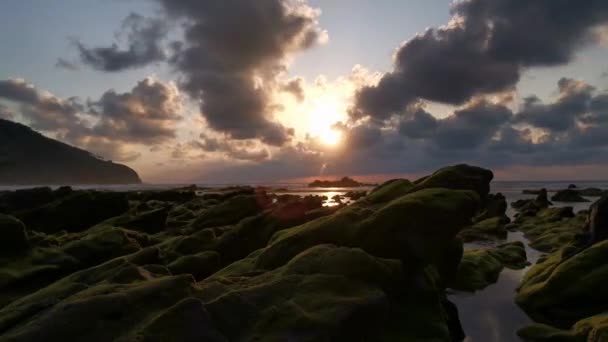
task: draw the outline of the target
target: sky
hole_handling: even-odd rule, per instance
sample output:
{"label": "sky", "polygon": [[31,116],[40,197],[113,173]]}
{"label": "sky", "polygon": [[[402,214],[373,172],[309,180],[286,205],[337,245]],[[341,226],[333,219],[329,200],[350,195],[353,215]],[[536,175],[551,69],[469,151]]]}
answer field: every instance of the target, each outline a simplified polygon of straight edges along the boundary
{"label": "sky", "polygon": [[418,176],[448,164],[469,163],[493,169],[499,179],[605,179],[608,163],[608,3],[601,0],[578,2],[562,0],[407,0],[254,0],[196,1],[185,0],[5,0],[0,15],[0,117],[23,123],[46,135],[87,150],[99,157],[132,166],[146,182],[160,183],[278,181],[351,175],[371,179]]}

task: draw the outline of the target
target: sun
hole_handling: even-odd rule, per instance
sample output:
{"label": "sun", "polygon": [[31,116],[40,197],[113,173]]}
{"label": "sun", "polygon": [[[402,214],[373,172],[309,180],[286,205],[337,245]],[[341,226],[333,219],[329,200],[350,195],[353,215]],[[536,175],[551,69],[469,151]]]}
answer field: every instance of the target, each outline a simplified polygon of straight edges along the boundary
{"label": "sun", "polygon": [[319,140],[323,144],[327,146],[336,146],[342,141],[342,132],[332,126],[343,119],[341,107],[343,107],[337,99],[329,98],[325,98],[319,100],[314,103],[310,116],[309,127],[309,135]]}

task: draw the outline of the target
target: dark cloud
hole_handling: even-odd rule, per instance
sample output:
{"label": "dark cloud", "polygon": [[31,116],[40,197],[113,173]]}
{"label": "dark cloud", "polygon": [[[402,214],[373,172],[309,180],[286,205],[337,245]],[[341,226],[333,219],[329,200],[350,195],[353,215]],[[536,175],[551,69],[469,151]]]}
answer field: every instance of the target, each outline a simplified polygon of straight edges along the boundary
{"label": "dark cloud", "polygon": [[563,78],[558,82],[559,94],[557,101],[547,105],[543,104],[537,97],[530,97],[525,100],[522,108],[517,116],[517,121],[527,123],[539,128],[548,129],[554,131],[565,131],[573,127],[582,116],[589,113],[591,102],[595,88],[581,81]]}
{"label": "dark cloud", "polygon": [[[555,168],[588,165],[608,165],[608,91],[600,92],[584,82],[564,78],[558,83],[556,99],[542,103],[532,97],[524,100],[520,109],[514,112],[499,99],[476,98],[442,118],[436,118],[419,106],[411,106],[399,120],[386,123],[370,120],[358,122],[353,126],[337,125],[343,135],[342,147],[326,148],[310,140],[294,148],[285,146],[266,160],[250,165],[235,165],[221,170],[213,168],[205,174],[205,179],[227,179],[244,181],[261,177],[269,181],[292,178],[329,175],[336,176],[344,175],[425,173],[449,164],[462,163],[471,163],[499,170],[515,167],[536,168],[550,167]],[[553,112],[567,124],[547,124],[548,119],[522,120],[529,115],[531,106],[543,116]]]}
{"label": "dark cloud", "polygon": [[[131,150],[132,145],[144,145],[153,146],[172,140],[175,136],[176,124],[181,119],[182,99],[176,86],[148,78],[140,82],[129,92],[120,94],[110,90],[103,94],[98,101],[89,101],[85,106],[75,98],[63,99],[44,92],[21,80],[0,80],[0,101],[6,101],[16,104],[20,117],[27,121],[32,128],[54,135],[56,138],[114,160],[127,161],[137,159],[141,155]],[[0,106],[0,112],[7,106]]]}
{"label": "dark cloud", "polygon": [[162,43],[168,32],[168,27],[164,20],[148,18],[132,13],[124,19],[122,27],[123,33],[126,37],[127,47],[123,49],[115,43],[110,46],[104,47],[95,47],[91,48],[76,39],[74,43],[78,50],[80,59],[82,63],[98,70],[109,72],[115,72],[144,66],[148,64],[165,60],[166,56]]}
{"label": "dark cloud", "polygon": [[270,145],[282,145],[290,139],[294,132],[272,120],[273,107],[270,98],[271,92],[278,87],[276,78],[285,68],[285,58],[292,53],[311,47],[324,36],[318,28],[316,19],[319,14],[302,1],[264,0],[253,1],[242,0],[208,1],[175,0],[159,0],[170,17],[185,21],[185,41],[173,44],[174,53],[171,62],[184,76],[182,86],[190,96],[201,103],[201,111],[211,129],[227,134],[234,139],[259,139]]}
{"label": "dark cloud", "polygon": [[78,65],[75,63],[67,60],[63,58],[58,58],[57,63],[56,61],[55,67],[72,71],[76,71],[80,69]]}
{"label": "dark cloud", "polygon": [[359,91],[352,115],[357,118],[369,115],[381,119],[386,119],[392,115],[402,112],[405,107],[419,99],[451,104],[461,104],[475,96],[499,92],[512,89],[520,79],[521,70],[526,67],[559,65],[569,62],[580,47],[594,42],[594,29],[599,25],[608,23],[608,3],[604,0],[590,0],[583,2],[563,0],[535,0],[523,1],[501,0],[465,0],[455,2],[452,8],[453,17],[448,25],[437,29],[430,29],[403,44],[395,55],[394,70],[384,75],[377,86],[365,87]]}
{"label": "dark cloud", "polygon": [[229,158],[236,160],[256,162],[261,162],[267,160],[270,156],[269,151],[264,147],[257,146],[253,141],[232,141],[224,139],[209,137],[202,133],[199,140],[190,141],[190,146],[196,150],[211,153],[220,153]]}
{"label": "dark cloud", "polygon": [[130,92],[120,93],[110,90],[103,94],[99,100],[94,102],[89,102],[93,115],[99,119],[98,123],[92,128],[92,134],[109,137],[131,143],[138,143],[150,145],[162,143],[175,137],[176,123],[181,119],[182,99],[178,90],[175,86],[148,78],[139,82]]}
{"label": "dark cloud", "polygon": [[32,85],[27,83],[23,80],[15,79],[0,80],[0,100],[7,100],[15,103],[20,106],[19,111],[21,115],[27,118],[34,129],[46,131],[67,130],[77,127],[81,124],[81,119],[76,115],[84,109],[76,98],[62,99],[53,95],[44,93],[38,90]]}
{"label": "dark cloud", "polygon": [[305,99],[305,94],[304,90],[303,81],[301,78],[297,78],[290,81],[285,84],[281,87],[282,90],[291,94],[300,102],[304,101]]}

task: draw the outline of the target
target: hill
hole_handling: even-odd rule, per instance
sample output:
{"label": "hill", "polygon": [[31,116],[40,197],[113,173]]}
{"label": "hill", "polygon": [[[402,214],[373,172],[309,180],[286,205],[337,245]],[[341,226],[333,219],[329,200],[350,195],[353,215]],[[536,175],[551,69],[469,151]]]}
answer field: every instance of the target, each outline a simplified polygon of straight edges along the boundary
{"label": "hill", "polygon": [[141,183],[139,176],[135,171],[127,166],[99,159],[89,152],[46,137],[24,125],[0,119],[0,184],[13,185],[46,184],[130,184]]}

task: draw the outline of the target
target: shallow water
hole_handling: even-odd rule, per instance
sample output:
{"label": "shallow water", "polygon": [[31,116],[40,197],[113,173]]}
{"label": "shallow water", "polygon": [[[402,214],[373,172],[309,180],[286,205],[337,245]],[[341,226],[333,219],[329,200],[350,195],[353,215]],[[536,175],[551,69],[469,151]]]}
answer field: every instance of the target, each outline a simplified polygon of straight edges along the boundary
{"label": "shallow water", "polygon": [[[448,297],[459,309],[460,320],[467,337],[465,342],[502,342],[521,341],[515,332],[533,321],[515,304],[514,299],[516,290],[520,283],[522,278],[531,266],[529,266],[521,270],[511,270],[506,268],[502,271],[496,284],[491,285],[484,289],[475,293],[469,293],[452,291]],[[506,187],[501,187],[501,183],[493,185],[492,193],[500,192],[504,194],[509,204],[517,199],[534,198],[534,196],[521,194],[522,189],[553,188],[548,186],[552,184],[510,184]],[[525,245],[528,261],[533,265],[543,253],[528,246],[528,241],[521,232],[509,232],[506,241],[484,244],[465,244],[465,249],[472,249],[515,241],[521,241]],[[586,203],[554,203],[555,207],[572,206],[575,212],[589,208],[591,202]],[[578,187],[597,187],[605,189],[607,184],[591,183],[593,184]],[[558,184],[551,183],[557,188],[567,187],[569,182],[562,182]],[[513,219],[515,212],[510,206],[506,214]],[[588,198],[593,202],[593,198]]]}

